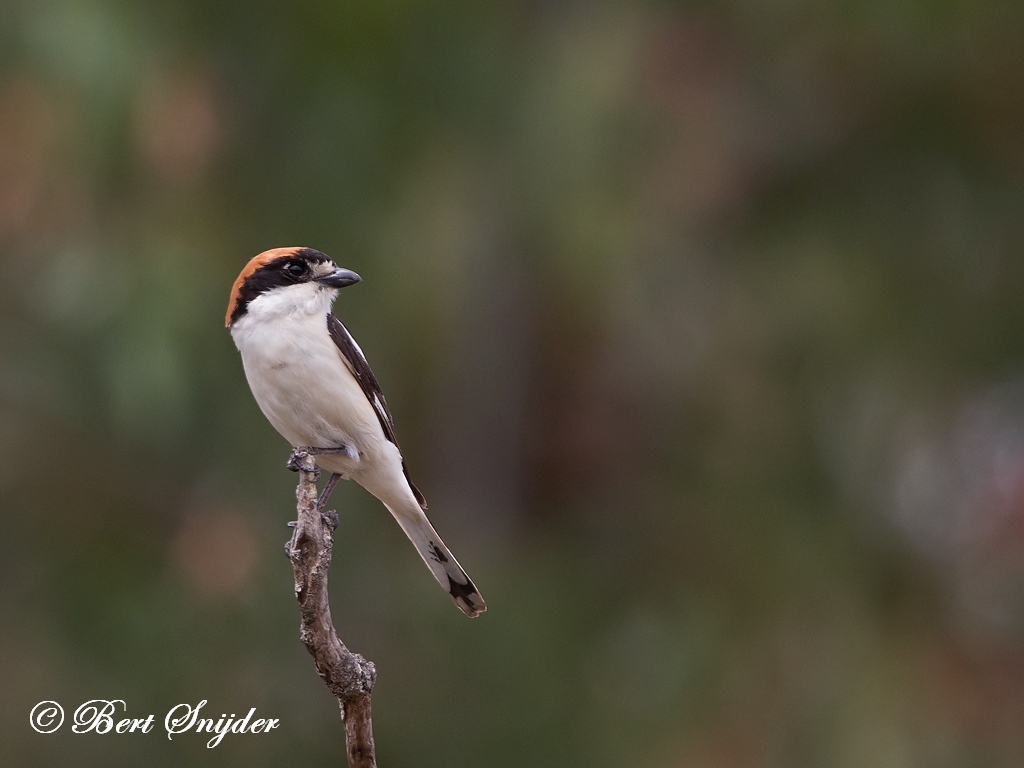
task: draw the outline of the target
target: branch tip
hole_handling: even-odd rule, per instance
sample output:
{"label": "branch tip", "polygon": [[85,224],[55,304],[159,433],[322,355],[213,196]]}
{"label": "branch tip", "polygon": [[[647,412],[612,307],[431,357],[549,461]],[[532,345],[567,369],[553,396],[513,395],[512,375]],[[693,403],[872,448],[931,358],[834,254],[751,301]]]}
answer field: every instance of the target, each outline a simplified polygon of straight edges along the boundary
{"label": "branch tip", "polygon": [[309,451],[296,447],[287,463],[288,468],[300,474],[296,491],[298,519],[290,524],[293,528],[292,538],[285,545],[285,551],[292,564],[296,594],[300,608],[300,638],[313,658],[319,675],[337,699],[345,726],[347,751],[350,768],[376,768],[371,715],[371,693],[376,680],[376,669],[372,662],[350,651],[338,637],[331,618],[327,585],[333,542],[332,532],[337,528],[339,520],[336,510],[323,512],[319,509],[316,482],[319,472]]}

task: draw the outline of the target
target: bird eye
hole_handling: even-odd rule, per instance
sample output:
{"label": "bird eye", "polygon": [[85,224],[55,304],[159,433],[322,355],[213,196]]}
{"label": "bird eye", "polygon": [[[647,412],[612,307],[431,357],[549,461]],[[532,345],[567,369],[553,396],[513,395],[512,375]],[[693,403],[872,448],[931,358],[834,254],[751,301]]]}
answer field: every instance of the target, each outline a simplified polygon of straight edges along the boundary
{"label": "bird eye", "polygon": [[285,264],[283,268],[291,277],[300,277],[305,273],[307,269],[306,265],[300,262],[290,262]]}

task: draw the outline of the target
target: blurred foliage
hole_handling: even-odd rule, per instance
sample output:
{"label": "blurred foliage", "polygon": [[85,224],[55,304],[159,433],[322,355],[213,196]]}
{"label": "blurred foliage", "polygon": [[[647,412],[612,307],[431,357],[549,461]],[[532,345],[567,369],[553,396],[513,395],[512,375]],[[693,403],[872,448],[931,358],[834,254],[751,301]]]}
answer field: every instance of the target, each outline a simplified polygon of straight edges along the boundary
{"label": "blurred foliage", "polygon": [[[838,766],[1019,766],[1024,758],[1024,164],[1024,6],[1011,0],[712,3],[227,2],[131,3],[120,0],[0,0],[0,550],[0,761],[5,765],[338,765],[345,759],[337,711],[299,641],[289,566],[281,552],[294,502],[286,446],[258,412],[221,319],[232,278],[253,253],[280,245],[313,245],[365,277],[335,307],[365,348],[390,400],[412,474],[431,502],[432,519],[487,596],[490,612],[470,623],[448,602],[380,505],[354,486],[335,495],[342,518],[332,575],[334,617],[345,640],[379,665],[374,722],[382,766]],[[54,698],[70,710],[89,698],[124,698],[133,717],[208,698],[212,709],[282,718],[272,735],[229,738],[212,751],[197,737],[38,735],[24,721],[35,702]]]}

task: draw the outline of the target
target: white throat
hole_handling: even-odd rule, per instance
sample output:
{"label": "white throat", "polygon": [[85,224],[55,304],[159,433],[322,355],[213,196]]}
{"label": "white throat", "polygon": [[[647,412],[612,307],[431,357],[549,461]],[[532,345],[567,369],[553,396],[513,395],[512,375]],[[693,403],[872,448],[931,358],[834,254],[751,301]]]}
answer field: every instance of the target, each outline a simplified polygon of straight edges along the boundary
{"label": "white throat", "polygon": [[277,319],[298,319],[309,316],[325,316],[329,311],[338,292],[338,289],[330,289],[316,282],[308,282],[300,284],[275,288],[260,295],[249,302],[246,312],[236,323],[260,323]]}

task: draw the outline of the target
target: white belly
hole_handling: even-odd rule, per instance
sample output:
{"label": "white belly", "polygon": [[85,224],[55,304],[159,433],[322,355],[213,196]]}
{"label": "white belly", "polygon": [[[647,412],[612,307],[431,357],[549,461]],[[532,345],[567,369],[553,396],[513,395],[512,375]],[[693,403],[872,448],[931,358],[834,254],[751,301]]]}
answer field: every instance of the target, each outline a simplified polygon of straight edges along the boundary
{"label": "white belly", "polygon": [[367,461],[374,465],[391,444],[387,442],[374,411],[328,333],[325,314],[276,318],[272,324],[246,321],[246,317],[241,318],[232,329],[232,335],[241,353],[247,380],[258,405],[275,429],[294,446],[331,448],[350,447],[350,456],[321,456],[316,460],[321,467],[358,479],[359,466]]}

